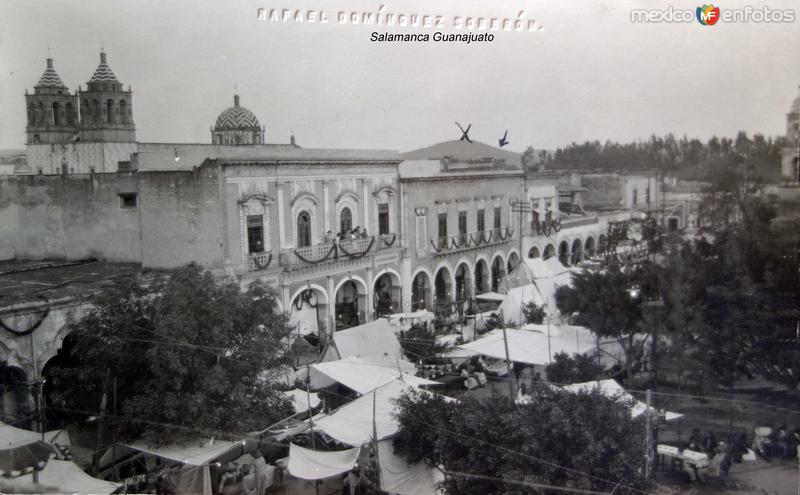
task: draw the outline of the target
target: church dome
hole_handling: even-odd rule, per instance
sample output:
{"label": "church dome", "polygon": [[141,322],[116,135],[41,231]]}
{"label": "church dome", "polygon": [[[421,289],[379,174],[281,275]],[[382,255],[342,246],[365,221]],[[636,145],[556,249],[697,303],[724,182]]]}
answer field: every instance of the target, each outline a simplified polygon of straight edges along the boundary
{"label": "church dome", "polygon": [[234,95],[234,106],[228,108],[221,112],[216,121],[215,128],[216,131],[240,129],[260,128],[260,124],[254,113],[246,108],[240,106],[239,101],[239,95]]}
{"label": "church dome", "polygon": [[66,87],[56,72],[53,67],[53,58],[47,58],[47,65],[46,69],[36,86],[37,87],[42,87],[62,89],[66,89]]}

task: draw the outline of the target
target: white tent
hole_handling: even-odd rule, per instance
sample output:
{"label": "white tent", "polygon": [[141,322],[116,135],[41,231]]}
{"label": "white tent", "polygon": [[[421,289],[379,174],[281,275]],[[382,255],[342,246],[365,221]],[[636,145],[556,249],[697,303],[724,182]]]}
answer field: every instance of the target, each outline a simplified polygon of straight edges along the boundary
{"label": "white tent", "polygon": [[8,424],[0,423],[0,450],[12,449],[41,441],[42,434],[18,428]]}
{"label": "white tent", "polygon": [[379,363],[383,363],[397,367],[397,361],[404,361],[402,349],[393,328],[387,319],[382,318],[373,322],[343,330],[334,333],[333,339],[339,360],[349,357],[356,357]]}
{"label": "white tent", "polygon": [[[549,339],[547,334],[537,331],[506,329],[509,357],[511,361],[535,365],[546,365],[550,363],[552,356],[560,352],[566,352],[567,354],[582,353],[596,349],[596,344],[593,334],[585,329],[581,332],[566,336],[562,328],[557,336],[551,333]],[[463,352],[458,352],[456,356],[461,357],[465,355],[482,355],[497,359],[506,360],[506,348],[502,329],[495,329],[476,341],[458,346]]]}
{"label": "white tent", "polygon": [[235,449],[245,449],[245,442],[234,442],[218,440],[208,440],[198,439],[191,442],[171,444],[159,447],[150,447],[143,441],[139,441],[126,445],[119,445],[114,449],[108,449],[99,462],[101,466],[106,466],[127,455],[134,451],[138,451],[148,455],[155,456],[181,464],[180,468],[166,472],[165,476],[176,485],[178,493],[196,493],[206,495],[211,495],[213,490],[211,480],[209,465],[221,457],[233,455],[239,457],[235,453]]}
{"label": "white tent", "polygon": [[[419,390],[409,384],[398,380],[394,380],[343,406],[331,415],[322,418],[315,422],[315,427],[342,443],[353,446],[359,446],[373,437],[373,416],[378,440],[386,438],[398,432],[397,420],[393,415],[396,405],[392,402],[406,391]],[[373,392],[374,396],[374,417],[373,414]]]}
{"label": "white tent", "polygon": [[[647,411],[647,404],[637,400],[613,379],[600,380],[566,385],[562,387],[565,390],[573,392],[597,390],[607,397],[615,398],[634,403],[631,411],[632,417],[636,418]],[[665,416],[666,420],[669,421],[679,418],[682,414],[666,411]],[[656,410],[651,407],[652,412]]]}
{"label": "white tent", "polygon": [[74,462],[61,460],[51,459],[38,475],[39,481],[38,485],[34,483],[32,475],[26,475],[13,479],[6,479],[2,487],[3,491],[26,493],[67,493],[90,494],[109,494],[118,488],[119,484],[91,477],[78,467]]}
{"label": "white tent", "polygon": [[543,306],[547,304],[547,300],[541,294],[537,286],[531,283],[523,286],[510,288],[506,294],[504,299],[499,308],[502,313],[504,321],[509,321],[517,324],[524,321],[525,317],[522,310],[526,303],[533,302],[538,306]]}
{"label": "white tent", "polygon": [[304,390],[298,389],[293,389],[282,393],[289,399],[296,413],[302,413],[315,408],[320,404],[320,399],[316,393],[310,393]]}
{"label": "white tent", "polygon": [[394,454],[391,438],[378,442],[378,456],[380,468],[381,489],[389,493],[403,495],[436,495],[443,493],[435,488],[435,484],[445,478],[439,469],[428,468],[424,462],[409,465],[403,457]]}
{"label": "white tent", "polygon": [[207,441],[199,440],[192,442],[180,444],[172,444],[159,447],[150,447],[143,441],[138,441],[127,445],[127,447],[152,455],[184,464],[194,466],[199,466],[207,464],[222,456],[233,449],[241,446],[241,442],[234,442],[211,439]]}
{"label": "white tent", "polygon": [[545,260],[540,258],[524,259],[512,272],[505,276],[501,282],[499,291],[506,293],[507,297],[501,306],[505,318],[516,323],[522,320],[521,313],[521,306],[528,302],[532,301],[539,306],[546,306],[550,314],[555,314],[555,293],[558,287],[572,285],[572,271],[560,263],[557,258],[553,257]]}
{"label": "white tent", "polygon": [[289,473],[295,477],[307,480],[318,480],[338,475],[352,470],[358,458],[360,447],[342,451],[326,452],[307,449],[290,443],[288,469]]}
{"label": "white tent", "polygon": [[416,386],[423,385],[438,385],[438,382],[416,377],[416,369],[414,365],[406,361],[399,361],[393,364],[382,362],[375,362],[355,357],[348,357],[340,360],[312,364],[312,384],[314,381],[316,373],[320,373],[337,382],[359,393],[364,394],[374,389],[398,378],[402,373],[403,379],[406,383]]}
{"label": "white tent", "polygon": [[419,310],[411,313],[396,313],[388,316],[389,323],[394,327],[396,331],[405,331],[414,325],[421,325],[426,326],[432,323],[434,319],[434,315],[432,312],[425,310]]}

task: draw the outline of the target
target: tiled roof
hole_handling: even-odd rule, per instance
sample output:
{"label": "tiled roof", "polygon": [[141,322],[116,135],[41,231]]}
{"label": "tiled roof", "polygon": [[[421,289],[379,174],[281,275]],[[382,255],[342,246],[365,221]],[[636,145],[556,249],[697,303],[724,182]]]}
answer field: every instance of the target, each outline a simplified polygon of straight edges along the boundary
{"label": "tiled roof", "polygon": [[45,71],[38,82],[36,86],[39,87],[45,87],[66,88],[66,85],[62,81],[52,66],[52,60],[48,60],[48,65]]}
{"label": "tiled roof", "polygon": [[259,121],[251,111],[243,107],[238,107],[234,106],[226,109],[219,115],[216,121],[215,130],[220,130],[231,129],[260,127]]}
{"label": "tiled roof", "polygon": [[232,130],[246,128],[260,128],[259,122],[255,115],[248,109],[240,106],[239,95],[234,95],[234,106],[225,109],[217,118],[215,127],[215,131]]}
{"label": "tiled roof", "polygon": [[101,53],[101,62],[95,71],[91,78],[89,82],[104,82],[119,83],[116,77],[106,62],[105,53]]}
{"label": "tiled roof", "polygon": [[139,171],[168,170],[191,170],[194,166],[199,166],[207,159],[216,159],[227,163],[244,161],[251,162],[303,162],[307,163],[334,164],[338,162],[400,162],[401,158],[396,151],[388,150],[346,149],[317,149],[299,148],[295,146],[274,144],[243,146],[235,146],[199,144],[140,143],[138,153]]}

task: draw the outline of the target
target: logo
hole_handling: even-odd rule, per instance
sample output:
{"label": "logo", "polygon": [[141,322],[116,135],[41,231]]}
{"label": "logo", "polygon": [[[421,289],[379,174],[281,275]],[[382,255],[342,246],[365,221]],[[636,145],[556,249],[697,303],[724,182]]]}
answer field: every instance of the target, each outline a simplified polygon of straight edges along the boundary
{"label": "logo", "polygon": [[719,7],[714,7],[713,4],[705,4],[701,7],[697,7],[696,12],[696,16],[698,21],[703,25],[710,26],[716,24],[720,17],[720,11]]}

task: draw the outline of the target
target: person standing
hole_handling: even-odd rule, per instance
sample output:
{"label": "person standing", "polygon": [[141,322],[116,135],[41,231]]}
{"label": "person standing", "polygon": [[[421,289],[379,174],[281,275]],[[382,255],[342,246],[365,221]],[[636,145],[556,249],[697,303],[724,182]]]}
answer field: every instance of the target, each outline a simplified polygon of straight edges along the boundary
{"label": "person standing", "polygon": [[267,488],[272,484],[268,477],[268,471],[266,462],[260,449],[256,449],[253,454],[253,467],[255,478],[255,495],[265,495]]}
{"label": "person standing", "polygon": [[249,464],[244,464],[242,467],[242,471],[244,475],[241,482],[242,491],[243,495],[257,495],[256,488],[256,478],[251,468],[252,466]]}

